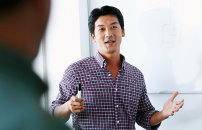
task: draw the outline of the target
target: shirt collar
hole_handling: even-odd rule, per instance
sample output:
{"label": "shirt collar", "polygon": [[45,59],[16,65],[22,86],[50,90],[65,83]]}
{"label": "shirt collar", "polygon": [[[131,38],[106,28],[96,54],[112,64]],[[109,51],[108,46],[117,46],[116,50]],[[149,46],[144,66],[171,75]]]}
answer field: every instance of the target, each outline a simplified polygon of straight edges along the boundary
{"label": "shirt collar", "polygon": [[101,56],[99,52],[97,50],[97,52],[94,56],[94,57],[101,68],[106,67],[106,63],[105,59]]}
{"label": "shirt collar", "polygon": [[[99,52],[98,50],[97,52],[94,56],[94,57],[101,68],[105,68],[107,63],[106,62],[104,58],[103,58]],[[122,68],[124,71],[126,63],[125,62],[125,57],[121,54],[120,53],[120,58],[122,61]]]}

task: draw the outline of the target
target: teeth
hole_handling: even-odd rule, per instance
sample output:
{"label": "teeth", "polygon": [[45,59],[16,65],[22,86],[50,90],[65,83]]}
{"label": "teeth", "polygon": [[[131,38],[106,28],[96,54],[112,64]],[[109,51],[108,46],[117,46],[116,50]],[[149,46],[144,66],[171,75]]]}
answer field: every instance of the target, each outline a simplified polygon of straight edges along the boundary
{"label": "teeth", "polygon": [[114,41],[108,41],[108,43],[112,43]]}

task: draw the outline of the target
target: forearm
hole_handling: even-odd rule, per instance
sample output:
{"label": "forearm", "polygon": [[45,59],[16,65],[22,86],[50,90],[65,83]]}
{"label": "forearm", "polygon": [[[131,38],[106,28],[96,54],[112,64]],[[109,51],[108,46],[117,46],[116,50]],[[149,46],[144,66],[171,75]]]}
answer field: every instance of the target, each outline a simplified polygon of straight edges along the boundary
{"label": "forearm", "polygon": [[70,107],[68,102],[64,103],[66,104],[60,105],[55,107],[54,112],[54,116],[65,121],[67,121],[69,119],[71,112]]}
{"label": "forearm", "polygon": [[157,112],[152,115],[150,119],[150,125],[153,126],[157,125],[162,121],[168,118],[169,117],[164,117],[162,114],[162,110],[161,112]]}

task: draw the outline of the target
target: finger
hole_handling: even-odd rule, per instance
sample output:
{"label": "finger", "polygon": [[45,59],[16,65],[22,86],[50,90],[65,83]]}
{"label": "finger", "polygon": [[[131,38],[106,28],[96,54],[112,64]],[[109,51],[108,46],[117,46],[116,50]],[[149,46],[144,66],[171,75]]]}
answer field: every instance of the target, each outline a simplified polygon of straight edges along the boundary
{"label": "finger", "polygon": [[180,103],[184,102],[184,99],[181,100],[176,102],[177,105],[182,104]]}
{"label": "finger", "polygon": [[83,109],[85,107],[83,106],[70,106],[71,111],[72,110],[76,110]]}
{"label": "finger", "polygon": [[81,105],[84,106],[84,102],[81,102]]}
{"label": "finger", "polygon": [[176,107],[180,107],[185,103],[183,102],[178,102],[180,103],[176,103]]}
{"label": "finger", "polygon": [[80,112],[84,111],[85,108],[84,107],[78,110],[80,110]]}
{"label": "finger", "polygon": [[184,104],[184,101],[183,104],[180,108],[182,108]]}
{"label": "finger", "polygon": [[172,111],[171,116],[173,116],[174,115],[174,111]]}
{"label": "finger", "polygon": [[78,102],[84,102],[86,100],[83,98],[76,98],[75,101]]}
{"label": "finger", "polygon": [[80,110],[74,110],[71,112],[76,113],[80,113],[82,111]]}
{"label": "finger", "polygon": [[74,108],[76,109],[72,109],[70,110],[74,113],[79,113],[83,111],[84,111],[85,108],[83,107],[81,108],[76,108],[78,109]]}
{"label": "finger", "polygon": [[178,112],[180,108],[181,107],[175,107],[174,110],[174,112]]}
{"label": "finger", "polygon": [[179,103],[179,108],[183,108],[181,107],[185,104],[184,103],[183,101],[180,105]]}
{"label": "finger", "polygon": [[177,91],[171,96],[170,100],[173,101],[176,96],[178,95],[178,91]]}
{"label": "finger", "polygon": [[72,95],[71,100],[75,102],[77,98],[78,100],[78,97],[74,96],[73,96]]}
{"label": "finger", "polygon": [[81,112],[85,110],[84,106],[80,111]]}
{"label": "finger", "polygon": [[81,106],[81,103],[79,102],[70,102],[70,105],[75,106]]}
{"label": "finger", "polygon": [[84,109],[83,108],[85,107],[83,106],[72,106],[72,110]]}
{"label": "finger", "polygon": [[181,109],[184,103],[183,102],[174,108],[174,112],[175,112],[179,111],[180,107]]}

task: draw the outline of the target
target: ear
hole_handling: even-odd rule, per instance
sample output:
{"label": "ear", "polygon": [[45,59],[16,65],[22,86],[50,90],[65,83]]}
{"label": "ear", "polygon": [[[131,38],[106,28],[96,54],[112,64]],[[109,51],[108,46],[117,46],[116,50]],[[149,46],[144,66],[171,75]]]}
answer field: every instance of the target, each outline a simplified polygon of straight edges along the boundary
{"label": "ear", "polygon": [[125,35],[125,28],[123,28],[122,31],[122,37],[126,36]]}
{"label": "ear", "polygon": [[90,34],[93,41],[96,42],[95,36],[91,33],[92,34]]}

